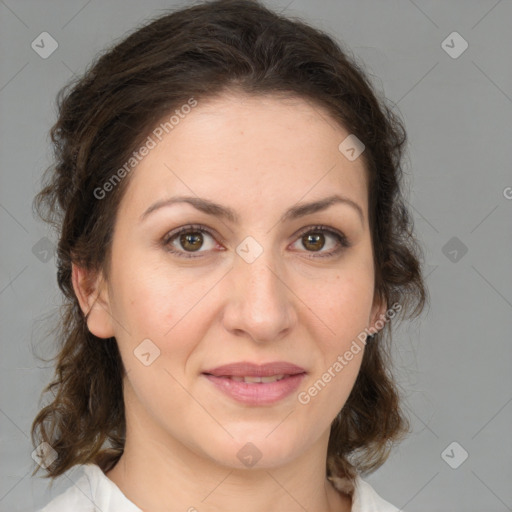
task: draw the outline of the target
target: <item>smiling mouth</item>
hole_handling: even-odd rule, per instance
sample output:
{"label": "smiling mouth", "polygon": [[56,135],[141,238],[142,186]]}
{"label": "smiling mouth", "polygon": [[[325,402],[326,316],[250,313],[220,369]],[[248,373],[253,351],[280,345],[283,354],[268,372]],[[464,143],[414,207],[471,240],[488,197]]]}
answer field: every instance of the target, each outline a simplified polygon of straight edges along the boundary
{"label": "smiling mouth", "polygon": [[288,397],[296,390],[307,374],[304,368],[286,361],[275,361],[261,364],[257,364],[249,361],[239,361],[204,370],[201,374],[218,390],[231,399],[247,406],[267,406],[275,404]]}

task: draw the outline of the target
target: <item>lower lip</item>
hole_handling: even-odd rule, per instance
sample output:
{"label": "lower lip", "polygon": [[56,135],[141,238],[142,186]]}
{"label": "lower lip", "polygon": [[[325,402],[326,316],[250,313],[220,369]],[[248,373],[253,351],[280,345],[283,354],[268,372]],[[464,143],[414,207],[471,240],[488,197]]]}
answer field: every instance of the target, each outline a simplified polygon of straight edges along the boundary
{"label": "lower lip", "polygon": [[306,374],[302,373],[286,377],[276,382],[266,383],[248,383],[236,381],[226,377],[217,377],[212,375],[202,374],[219,389],[227,395],[239,402],[249,405],[266,405],[275,403],[283,399],[296,391]]}

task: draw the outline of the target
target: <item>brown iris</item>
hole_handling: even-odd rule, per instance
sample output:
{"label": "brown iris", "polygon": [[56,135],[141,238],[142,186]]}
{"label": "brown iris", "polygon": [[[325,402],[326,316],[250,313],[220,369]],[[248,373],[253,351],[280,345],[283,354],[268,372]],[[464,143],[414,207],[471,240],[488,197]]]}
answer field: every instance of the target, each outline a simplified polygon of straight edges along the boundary
{"label": "brown iris", "polygon": [[306,248],[308,248],[307,244],[311,244],[314,251],[320,250],[323,246],[325,242],[323,233],[314,232],[306,234],[302,237],[303,243]]}
{"label": "brown iris", "polygon": [[202,247],[203,241],[203,235],[198,231],[194,232],[190,232],[186,233],[180,235],[180,242],[183,248],[192,251],[196,251]]}

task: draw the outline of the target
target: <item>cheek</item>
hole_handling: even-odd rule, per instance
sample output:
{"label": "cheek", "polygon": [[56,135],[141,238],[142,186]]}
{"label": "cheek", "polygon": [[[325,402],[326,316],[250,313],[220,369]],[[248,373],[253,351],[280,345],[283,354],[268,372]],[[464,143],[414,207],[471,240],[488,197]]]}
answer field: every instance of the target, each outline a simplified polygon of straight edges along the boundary
{"label": "cheek", "polygon": [[124,318],[134,331],[149,330],[154,334],[161,336],[167,332],[179,319],[183,317],[199,297],[198,287],[191,286],[184,278],[184,274],[175,271],[171,273],[163,264],[149,261],[147,255],[138,257],[134,254],[132,258],[126,260],[120,268],[116,281],[116,303],[118,307],[118,314]]}
{"label": "cheek", "polygon": [[[175,290],[171,287],[171,283],[155,278],[155,274],[133,261],[125,261],[125,265],[118,266],[118,271],[114,281],[115,297],[111,303],[115,334],[126,369],[139,366],[141,361],[136,361],[138,347],[145,348],[143,354],[150,353],[152,359],[164,352],[166,342],[169,338],[168,332],[177,321],[179,313],[174,305],[169,302],[169,297],[177,296]],[[137,272],[129,271],[133,268],[137,268]]]}
{"label": "cheek", "polygon": [[124,279],[124,286],[120,287],[121,293],[118,303],[120,307],[119,314],[126,320],[130,327],[130,332],[135,335],[163,334],[166,325],[168,330],[178,313],[175,306],[170,302],[172,297],[176,297],[177,293],[172,284],[161,279],[157,279],[152,275],[145,276],[141,271],[135,276]]}
{"label": "cheek", "polygon": [[136,276],[124,276],[123,285],[119,287],[114,314],[123,327],[117,326],[116,335],[126,368],[134,367],[139,370],[140,362],[134,357],[145,345],[159,356],[155,359],[154,366],[168,369],[177,378],[183,376],[188,358],[203,338],[208,327],[209,316],[203,298],[212,286],[208,278],[191,278],[184,273],[180,276],[175,271],[172,275],[164,269],[140,269]]}
{"label": "cheek", "polygon": [[331,335],[333,345],[339,348],[343,341],[347,341],[358,334],[367,327],[373,301],[374,290],[373,281],[373,274],[366,269],[361,273],[348,268],[339,271],[330,279],[324,280],[323,284],[313,287],[307,294],[307,305],[322,319]]}

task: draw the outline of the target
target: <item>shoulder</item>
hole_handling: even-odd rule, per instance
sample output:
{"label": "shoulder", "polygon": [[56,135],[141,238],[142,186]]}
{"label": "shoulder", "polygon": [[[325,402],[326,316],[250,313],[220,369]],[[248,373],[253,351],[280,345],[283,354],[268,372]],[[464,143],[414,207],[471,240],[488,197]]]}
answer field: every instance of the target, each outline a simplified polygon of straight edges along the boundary
{"label": "shoulder", "polygon": [[43,508],[37,512],[68,512],[72,510],[74,512],[113,512],[121,509],[125,512],[141,512],[139,508],[137,507],[124,496],[120,490],[103,472],[100,467],[95,464],[88,464],[81,466],[84,474],[66,490],[57,496]]}
{"label": "shoulder", "polygon": [[399,512],[399,509],[384,499],[375,491],[371,485],[359,476],[357,476],[355,482],[355,486],[352,498],[352,512]]}

